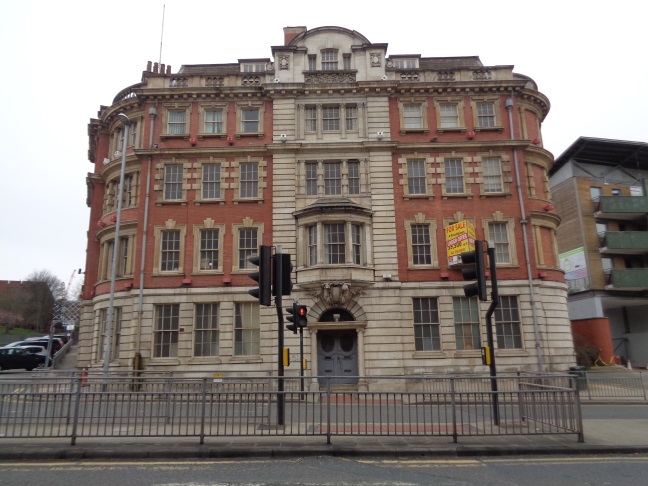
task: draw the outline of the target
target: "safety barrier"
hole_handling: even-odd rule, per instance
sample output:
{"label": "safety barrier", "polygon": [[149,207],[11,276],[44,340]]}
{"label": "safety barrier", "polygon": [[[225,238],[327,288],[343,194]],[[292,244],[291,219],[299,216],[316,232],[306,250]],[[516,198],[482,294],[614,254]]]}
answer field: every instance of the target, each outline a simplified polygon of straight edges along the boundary
{"label": "safety barrier", "polygon": [[0,438],[70,438],[73,445],[78,438],[101,437],[197,437],[203,444],[206,437],[241,436],[324,436],[329,444],[334,436],[407,436],[448,437],[457,442],[460,436],[573,434],[582,442],[583,433],[579,399],[574,377],[557,375],[548,376],[456,377],[358,377],[357,389],[335,386],[336,377],[309,377],[305,390],[301,391],[299,378],[266,376],[229,377],[183,377],[74,375],[49,377],[44,373],[3,378],[0,382]]}

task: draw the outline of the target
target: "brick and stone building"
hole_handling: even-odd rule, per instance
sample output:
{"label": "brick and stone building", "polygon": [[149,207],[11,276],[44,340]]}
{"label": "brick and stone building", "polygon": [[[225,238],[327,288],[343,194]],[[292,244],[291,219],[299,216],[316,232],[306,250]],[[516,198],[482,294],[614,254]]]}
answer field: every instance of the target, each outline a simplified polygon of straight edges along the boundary
{"label": "brick and stone building", "polygon": [[584,363],[594,361],[599,355],[605,363],[621,362],[644,368],[648,363],[648,200],[646,195],[648,171],[648,143],[580,137],[558,157],[550,172],[550,181],[557,212],[563,220],[557,233],[559,249],[568,287],[568,305],[576,350]]}
{"label": "brick and stone building", "polygon": [[[512,66],[484,66],[478,57],[425,57],[419,54],[388,55],[386,43],[373,43],[358,32],[339,27],[287,27],[283,46],[271,46],[272,58],[241,59],[231,64],[184,65],[175,73],[169,66],[149,64],[140,82],[125,89],[89,125],[91,171],[88,176],[88,203],[91,209],[79,352],[81,366],[102,367],[124,127],[116,115],[123,113],[130,119],[114,308],[111,369],[129,370],[136,355],[145,369],[232,373],[276,371],[277,319],[274,307],[262,307],[247,291],[256,285],[247,275],[255,269],[247,260],[262,245],[280,246],[294,264],[292,296],[284,298],[284,308],[296,300],[308,306],[308,326],[304,336],[309,375],[339,375],[339,381],[367,386],[367,376],[485,371],[480,350],[486,338],[484,315],[489,304],[465,297],[460,269],[448,263],[445,227],[464,220],[474,224],[477,238],[495,243],[501,303],[495,315],[498,370],[565,370],[575,363],[563,275],[559,265],[555,236],[560,220],[553,209],[547,176],[554,157],[543,148],[541,128],[550,104],[531,78],[514,72]],[[298,337],[288,332],[285,340],[297,364]]]}

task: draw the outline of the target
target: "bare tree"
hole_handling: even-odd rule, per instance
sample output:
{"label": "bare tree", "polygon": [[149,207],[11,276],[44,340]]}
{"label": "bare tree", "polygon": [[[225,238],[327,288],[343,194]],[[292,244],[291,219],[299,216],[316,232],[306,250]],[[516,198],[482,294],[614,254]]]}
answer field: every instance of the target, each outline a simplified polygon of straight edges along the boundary
{"label": "bare tree", "polygon": [[58,300],[67,296],[67,290],[64,282],[49,271],[47,270],[39,270],[31,273],[25,280],[35,282],[41,282],[46,284],[50,291],[54,300]]}

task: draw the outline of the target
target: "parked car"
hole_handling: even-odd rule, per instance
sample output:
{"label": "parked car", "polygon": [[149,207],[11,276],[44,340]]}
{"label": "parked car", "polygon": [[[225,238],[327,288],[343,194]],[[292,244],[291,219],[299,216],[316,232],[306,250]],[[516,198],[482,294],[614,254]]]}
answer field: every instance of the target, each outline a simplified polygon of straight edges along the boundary
{"label": "parked car", "polygon": [[[36,339],[31,339],[15,342],[8,345],[5,347],[15,347],[35,345],[44,347],[46,350],[48,347],[49,338],[46,339],[42,338],[38,338]],[[60,350],[62,346],[60,341],[57,339],[52,339],[51,355],[52,357]]]}
{"label": "parked car", "polygon": [[67,334],[54,334],[53,337],[56,338],[60,339],[63,343],[64,345],[67,344],[70,339],[70,336]]}
{"label": "parked car", "polygon": [[27,371],[31,371],[36,368],[44,366],[46,358],[44,355],[34,354],[20,347],[2,347],[0,350],[0,370],[4,371],[14,369],[26,369]]}
{"label": "parked car", "polygon": [[45,356],[47,355],[47,348],[40,345],[26,345],[22,346],[16,346],[18,347],[26,350],[34,354],[37,354]]}

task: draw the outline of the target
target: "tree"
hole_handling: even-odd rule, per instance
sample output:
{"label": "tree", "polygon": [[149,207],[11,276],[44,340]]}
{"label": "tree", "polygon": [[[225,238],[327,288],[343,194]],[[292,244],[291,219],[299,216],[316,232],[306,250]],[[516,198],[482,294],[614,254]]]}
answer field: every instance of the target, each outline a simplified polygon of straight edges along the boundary
{"label": "tree", "polygon": [[48,331],[54,317],[54,309],[55,303],[67,297],[67,290],[64,282],[47,270],[39,270],[31,273],[25,280],[32,283],[28,307],[23,314],[25,321],[34,323],[37,330]]}

